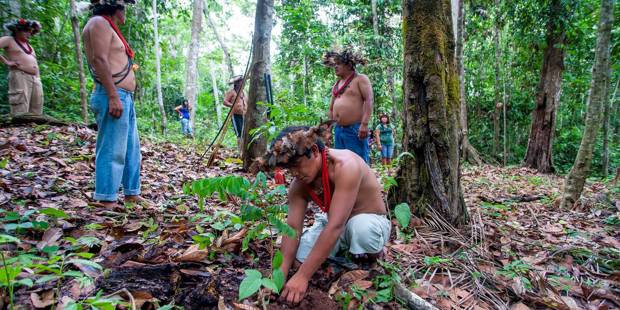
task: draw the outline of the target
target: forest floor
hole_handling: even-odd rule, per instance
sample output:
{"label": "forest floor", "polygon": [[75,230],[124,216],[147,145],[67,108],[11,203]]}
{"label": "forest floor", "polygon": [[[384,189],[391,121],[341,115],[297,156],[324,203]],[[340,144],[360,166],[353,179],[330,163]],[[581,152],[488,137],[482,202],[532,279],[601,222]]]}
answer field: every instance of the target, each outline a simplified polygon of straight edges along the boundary
{"label": "forest floor", "polygon": [[[265,274],[270,268],[271,236],[242,245],[249,229],[233,220],[239,212],[239,202],[233,198],[223,199],[208,196],[202,212],[195,196],[183,193],[183,183],[203,178],[236,174],[253,181],[254,177],[241,172],[238,161],[226,150],[211,169],[195,164],[200,156],[192,146],[142,141],[142,190],[145,197],[155,203],[154,209],[129,204],[113,210],[88,205],[93,189],[95,132],[82,126],[54,127],[40,125],[0,128],[0,239],[6,267],[0,270],[0,284],[3,288],[0,309],[8,308],[10,286],[14,287],[15,304],[25,308],[77,308],[77,304],[105,309],[102,305],[123,300],[126,308],[149,309],[173,303],[186,309],[222,309],[289,308],[263,290],[257,295],[239,302],[238,291],[246,269],[257,269]],[[385,260],[371,270],[349,269],[329,263],[312,278],[308,295],[299,307],[303,309],[355,309],[362,305],[367,309],[402,308],[392,293],[395,283],[401,283],[440,309],[540,309],[620,309],[620,188],[588,181],[581,204],[569,210],[557,207],[563,178],[553,175],[540,175],[526,168],[465,167],[462,172],[463,189],[471,220],[466,228],[454,229],[432,214],[422,219],[414,218],[406,229],[401,229],[393,218],[393,237],[386,249]],[[199,249],[196,236],[208,236],[211,244],[204,249]]]}

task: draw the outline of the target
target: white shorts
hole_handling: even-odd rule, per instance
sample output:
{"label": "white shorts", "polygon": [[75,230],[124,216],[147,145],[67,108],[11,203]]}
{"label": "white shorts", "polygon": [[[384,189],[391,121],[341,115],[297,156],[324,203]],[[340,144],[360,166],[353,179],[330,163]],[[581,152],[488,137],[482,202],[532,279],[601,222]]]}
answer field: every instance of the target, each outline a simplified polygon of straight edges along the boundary
{"label": "white shorts", "polygon": [[[384,246],[389,240],[391,228],[391,224],[385,215],[371,214],[358,214],[348,220],[344,231],[338,239],[334,247],[330,253],[329,257],[335,257],[342,250],[346,250],[355,255],[368,253],[373,254],[381,252]],[[297,260],[303,262],[310,253],[321,233],[328,222],[326,213],[319,213],[315,215],[315,221],[313,226],[305,230],[302,234],[296,256]]]}

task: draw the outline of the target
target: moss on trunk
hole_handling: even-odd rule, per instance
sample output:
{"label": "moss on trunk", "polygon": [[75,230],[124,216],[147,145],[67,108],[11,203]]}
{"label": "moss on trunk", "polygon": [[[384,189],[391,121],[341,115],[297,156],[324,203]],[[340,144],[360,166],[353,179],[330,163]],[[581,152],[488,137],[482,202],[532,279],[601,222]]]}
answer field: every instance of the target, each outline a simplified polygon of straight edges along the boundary
{"label": "moss on trunk", "polygon": [[456,225],[464,224],[468,219],[460,184],[460,169],[458,139],[460,106],[459,101],[459,79],[455,64],[455,40],[452,32],[451,5],[449,0],[405,0],[403,4],[404,76],[403,92],[404,116],[403,124],[404,130],[403,149],[413,155],[404,157],[397,176],[398,185],[390,194],[390,202],[407,202],[418,212],[429,206],[435,209],[450,222]]}

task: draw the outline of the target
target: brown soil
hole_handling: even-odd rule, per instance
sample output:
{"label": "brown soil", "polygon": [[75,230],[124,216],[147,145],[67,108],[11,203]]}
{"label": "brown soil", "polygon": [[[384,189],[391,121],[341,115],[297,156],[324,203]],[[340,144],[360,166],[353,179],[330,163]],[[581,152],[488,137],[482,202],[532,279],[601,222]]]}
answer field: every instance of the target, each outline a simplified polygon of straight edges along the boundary
{"label": "brown soil", "polygon": [[318,290],[310,287],[304,299],[299,305],[294,306],[279,302],[269,305],[268,309],[272,310],[287,309],[298,309],[305,310],[303,309],[314,310],[328,310],[332,309],[337,310],[341,308],[341,306],[329,297],[327,293],[323,291]]}

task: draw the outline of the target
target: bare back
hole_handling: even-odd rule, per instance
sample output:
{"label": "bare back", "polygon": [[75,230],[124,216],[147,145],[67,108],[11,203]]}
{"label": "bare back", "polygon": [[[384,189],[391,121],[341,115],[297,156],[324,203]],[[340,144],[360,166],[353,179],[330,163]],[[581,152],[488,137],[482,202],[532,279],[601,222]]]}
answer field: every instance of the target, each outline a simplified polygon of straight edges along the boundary
{"label": "bare back", "polygon": [[[5,53],[9,61],[13,61],[18,63],[17,69],[31,75],[39,76],[39,70],[35,52],[32,48],[32,53],[28,54],[21,49],[18,45],[15,39],[11,36],[5,36],[0,38],[0,47],[4,47]],[[32,47],[28,45],[30,44],[22,43],[22,46],[27,49]]]}
{"label": "bare back", "polygon": [[[89,19],[85,26],[82,34],[84,42],[86,55],[89,65],[93,66],[94,60],[96,53],[100,46],[104,45],[108,46],[107,59],[111,74],[115,74],[127,69],[129,59],[126,53],[125,48],[121,40],[106,20],[100,16],[95,16]],[[135,91],[136,85],[134,71],[130,69],[128,74],[125,79],[115,86],[131,91]]]}
{"label": "bare back", "polygon": [[[367,88],[370,87],[370,83],[367,77],[361,74],[357,74],[353,79],[342,95],[338,97],[332,98],[333,102],[333,118],[340,126],[346,126],[361,122],[363,117],[363,109],[364,101],[370,98],[365,98],[364,93],[367,93]],[[336,86],[338,88],[342,87],[345,81],[343,80],[339,80]],[[371,87],[370,90],[372,92]]]}
{"label": "bare back", "polygon": [[[237,98],[237,92],[233,89],[230,90],[225,93],[224,104],[228,107],[232,107],[233,105],[233,101],[235,101],[233,109],[233,114],[241,115],[245,115],[245,113],[247,109],[246,97],[244,92],[241,92]],[[236,102],[235,100],[236,97]]]}

